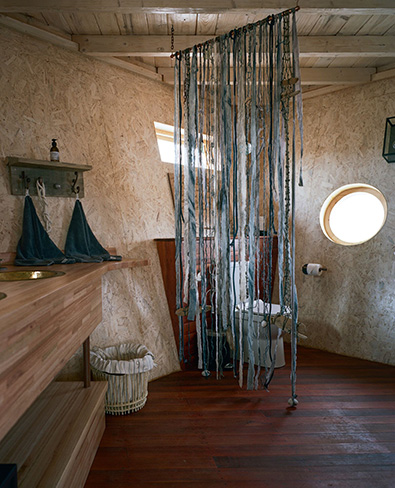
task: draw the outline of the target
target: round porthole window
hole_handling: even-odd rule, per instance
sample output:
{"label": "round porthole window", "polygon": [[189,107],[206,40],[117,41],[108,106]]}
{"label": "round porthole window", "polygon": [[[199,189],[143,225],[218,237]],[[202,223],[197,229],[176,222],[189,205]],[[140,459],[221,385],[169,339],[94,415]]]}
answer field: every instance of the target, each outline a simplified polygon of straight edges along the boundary
{"label": "round porthole window", "polygon": [[344,245],[354,245],[364,243],[376,235],[380,230],[385,222],[387,214],[387,203],[382,193],[377,189],[370,185],[359,183],[342,186],[331,194],[325,201],[321,209],[320,216],[320,221],[321,227],[325,235],[333,242]]}

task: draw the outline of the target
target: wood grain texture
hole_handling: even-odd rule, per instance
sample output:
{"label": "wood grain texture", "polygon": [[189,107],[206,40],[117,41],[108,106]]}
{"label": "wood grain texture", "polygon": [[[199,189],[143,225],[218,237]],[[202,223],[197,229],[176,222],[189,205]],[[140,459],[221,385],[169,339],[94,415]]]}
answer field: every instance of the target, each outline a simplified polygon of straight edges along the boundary
{"label": "wood grain texture", "polygon": [[[100,13],[105,12],[130,13],[171,13],[180,14],[185,13],[190,14],[230,12],[239,14],[252,12],[270,14],[274,12],[295,7],[295,2],[284,0],[267,0],[263,6],[260,1],[252,0],[236,1],[232,0],[201,0],[197,3],[183,0],[154,0],[147,2],[141,2],[141,0],[129,0],[121,2],[117,0],[87,0],[83,2],[78,2],[74,0],[59,0],[55,3],[48,0],[3,0],[1,6],[2,12],[27,12],[32,14],[48,10],[58,12],[88,12],[92,11]],[[340,2],[325,0],[303,0],[303,11],[310,13],[319,13],[328,14],[333,12],[344,15],[357,14],[391,14],[395,10],[392,0],[374,0],[362,2],[357,0],[344,0]]]}
{"label": "wood grain texture", "polygon": [[23,488],[78,488],[83,487],[105,427],[104,400],[107,382],[94,382],[89,389],[84,388],[82,382],[54,382],[49,386],[5,437],[0,445],[0,463],[16,463],[18,467],[18,487]]}
{"label": "wood grain texture", "polygon": [[287,401],[290,396],[289,372],[290,352],[286,344],[287,366],[277,370],[269,392],[241,390],[231,372],[225,372],[225,377],[218,382],[215,377],[203,378],[199,371],[182,371],[150,383],[147,404],[139,413],[123,417],[108,417],[106,429],[86,483],[85,488],[123,488],[182,487],[249,488],[389,488],[393,486],[395,463],[395,369],[389,366],[305,348],[299,348],[297,389],[299,402],[298,408],[287,408]]}
{"label": "wood grain texture", "polygon": [[[395,36],[329,36],[311,35],[299,37],[300,57],[362,57],[392,57],[395,53]],[[126,36],[112,35],[72,35],[72,40],[78,44],[81,52],[96,56],[130,56],[165,57],[171,55],[171,35],[150,35],[142,36],[130,35]],[[174,50],[178,51],[193,47],[195,45],[204,43],[214,37],[209,35],[181,35],[174,25],[175,31],[179,34],[174,36]],[[225,32],[230,30],[229,23]]]}
{"label": "wood grain texture", "polygon": [[[102,313],[102,301],[101,276],[109,270],[138,266],[147,264],[146,260],[128,260],[120,262],[110,262],[95,264],[54,265],[50,269],[66,272],[64,276],[32,282],[2,282],[1,287],[8,296],[0,302],[0,440],[12,426],[54,378],[78,348],[87,338],[101,321]],[[8,270],[18,269],[12,266]]]}

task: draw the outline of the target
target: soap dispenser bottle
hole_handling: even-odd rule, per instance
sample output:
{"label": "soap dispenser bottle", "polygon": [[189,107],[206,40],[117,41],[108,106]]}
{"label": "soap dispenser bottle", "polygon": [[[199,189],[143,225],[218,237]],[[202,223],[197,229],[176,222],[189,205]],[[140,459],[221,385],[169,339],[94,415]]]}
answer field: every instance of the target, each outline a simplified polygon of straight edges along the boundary
{"label": "soap dispenser bottle", "polygon": [[59,150],[57,146],[56,139],[52,139],[52,146],[50,149],[50,160],[58,162],[59,160]]}

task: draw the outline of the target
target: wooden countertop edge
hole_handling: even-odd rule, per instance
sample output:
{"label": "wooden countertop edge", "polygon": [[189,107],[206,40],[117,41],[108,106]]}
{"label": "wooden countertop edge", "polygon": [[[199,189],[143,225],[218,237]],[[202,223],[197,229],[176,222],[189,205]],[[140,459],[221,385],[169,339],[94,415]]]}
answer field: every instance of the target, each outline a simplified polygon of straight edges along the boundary
{"label": "wooden countertop edge", "polygon": [[107,271],[112,271],[112,270],[129,268],[142,267],[150,265],[150,260],[148,259],[126,259],[122,261],[112,261],[106,262],[108,267]]}
{"label": "wooden countertop edge", "polygon": [[92,281],[99,278],[108,272],[120,269],[130,269],[147,266],[151,263],[148,259],[125,259],[122,261],[108,261],[100,263],[80,263],[65,265],[54,265],[47,267],[27,267],[7,266],[7,271],[16,271],[38,269],[52,271],[63,271],[65,275],[48,279],[29,281],[0,282],[0,292],[7,294],[6,298],[0,300],[0,330],[8,323],[12,315],[17,311],[26,308],[29,314],[29,308],[43,299],[48,299],[52,295],[59,292],[67,292],[69,287],[79,286],[85,281],[87,285]]}

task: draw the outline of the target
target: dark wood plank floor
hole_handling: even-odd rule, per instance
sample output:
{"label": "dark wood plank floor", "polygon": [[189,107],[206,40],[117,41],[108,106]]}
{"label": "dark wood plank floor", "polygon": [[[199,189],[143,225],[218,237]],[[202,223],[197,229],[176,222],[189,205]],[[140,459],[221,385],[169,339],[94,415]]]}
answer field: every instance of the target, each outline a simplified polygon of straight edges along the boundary
{"label": "dark wood plank floor", "polygon": [[[219,382],[213,377],[203,378],[199,372],[186,372],[176,373],[150,383],[148,400],[141,412],[121,417],[107,417],[107,427],[86,484],[86,488],[194,487],[261,488],[395,488],[395,368],[374,363],[299,347],[298,359],[297,388],[299,403],[298,408],[288,408],[287,401],[290,395],[289,366],[276,371],[269,392],[240,390],[231,371]],[[287,364],[289,364],[289,352],[287,348]]]}

